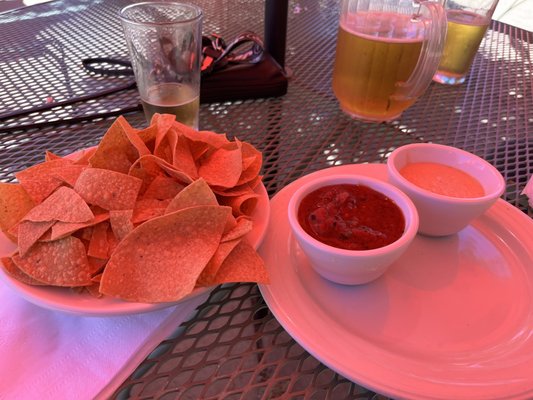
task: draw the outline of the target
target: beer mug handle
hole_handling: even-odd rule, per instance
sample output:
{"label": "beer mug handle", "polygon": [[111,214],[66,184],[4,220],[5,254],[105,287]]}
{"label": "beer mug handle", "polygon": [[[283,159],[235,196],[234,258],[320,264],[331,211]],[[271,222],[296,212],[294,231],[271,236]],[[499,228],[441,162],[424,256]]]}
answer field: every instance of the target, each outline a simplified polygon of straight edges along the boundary
{"label": "beer mug handle", "polygon": [[445,42],[447,27],[447,20],[445,10],[440,2],[430,1],[420,1],[420,6],[425,8],[429,13],[429,18],[418,15],[413,16],[413,18],[420,18],[424,26],[424,31],[425,39],[422,45],[421,54],[413,72],[406,82],[401,82],[397,84],[397,90],[393,96],[399,99],[416,99],[422,95],[430,84],[439,64]]}

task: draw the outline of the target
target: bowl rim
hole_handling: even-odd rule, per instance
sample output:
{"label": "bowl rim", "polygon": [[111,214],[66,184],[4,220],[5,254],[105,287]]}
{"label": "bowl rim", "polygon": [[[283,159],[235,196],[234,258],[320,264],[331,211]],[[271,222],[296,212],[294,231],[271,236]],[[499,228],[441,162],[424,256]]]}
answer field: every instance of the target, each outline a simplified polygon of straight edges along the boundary
{"label": "bowl rim", "polygon": [[[434,200],[456,204],[464,204],[477,203],[494,200],[502,196],[505,191],[506,183],[504,178],[497,168],[482,158],[470,152],[456,147],[433,143],[412,143],[398,147],[391,152],[387,160],[387,167],[389,175],[391,175],[407,188],[420,195]],[[420,149],[422,148],[432,148],[438,151],[454,152],[465,156],[471,159],[490,170],[497,181],[495,185],[496,189],[482,196],[476,197],[456,197],[439,194],[423,188],[413,183],[404,177],[396,166],[396,161],[399,154],[415,149]],[[441,163],[440,164],[456,168],[470,175],[475,179],[479,181],[478,177],[474,176],[458,166]]]}
{"label": "bowl rim", "polygon": [[[339,173],[322,177],[309,181],[297,189],[292,195],[289,201],[288,208],[288,214],[289,224],[298,241],[301,238],[318,250],[342,256],[355,257],[372,257],[386,254],[407,245],[413,240],[417,233],[419,224],[419,218],[417,210],[411,199],[402,191],[390,183],[382,180],[362,175],[356,174]],[[337,184],[359,184],[367,186],[376,191],[384,195],[395,203],[400,209],[404,217],[405,225],[403,234],[395,241],[387,245],[373,249],[365,250],[352,250],[335,247],[324,243],[313,237],[303,229],[298,220],[297,213],[299,205],[304,196],[321,187],[334,185]],[[401,200],[402,204],[388,195],[392,193]],[[367,183],[378,186],[378,188],[370,186]],[[382,188],[390,193],[383,193]]]}

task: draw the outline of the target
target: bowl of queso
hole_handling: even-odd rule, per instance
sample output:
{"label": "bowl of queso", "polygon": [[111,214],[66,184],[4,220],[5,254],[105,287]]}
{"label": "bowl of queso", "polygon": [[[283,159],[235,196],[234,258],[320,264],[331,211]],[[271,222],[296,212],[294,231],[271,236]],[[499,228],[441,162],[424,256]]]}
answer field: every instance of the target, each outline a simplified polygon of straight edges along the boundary
{"label": "bowl of queso", "polygon": [[444,236],[454,234],[462,230],[474,219],[481,215],[496,202],[505,190],[505,180],[496,168],[478,156],[463,150],[449,146],[426,143],[419,143],[402,146],[394,150],[390,155],[387,162],[387,166],[389,181],[409,196],[415,205],[419,215],[419,233],[431,236]]}
{"label": "bowl of queso", "polygon": [[291,230],[301,249],[308,259],[313,269],[323,277],[333,282],[348,285],[363,284],[374,280],[381,276],[393,262],[401,256],[411,243],[415,236],[418,228],[418,216],[415,206],[407,196],[389,183],[368,177],[353,175],[332,175],[311,181],[300,187],[289,200],[288,217]]}

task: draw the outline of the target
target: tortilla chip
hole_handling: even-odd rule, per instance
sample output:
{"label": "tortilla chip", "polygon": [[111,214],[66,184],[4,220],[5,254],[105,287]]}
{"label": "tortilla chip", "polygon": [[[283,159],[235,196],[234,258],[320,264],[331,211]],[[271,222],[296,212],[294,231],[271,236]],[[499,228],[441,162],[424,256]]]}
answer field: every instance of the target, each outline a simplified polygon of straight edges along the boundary
{"label": "tortilla chip", "polygon": [[87,242],[90,242],[92,236],[93,226],[89,226],[87,227],[82,229],[76,232],[76,237],[77,237]]}
{"label": "tortilla chip", "polygon": [[133,211],[132,221],[134,225],[138,224],[153,218],[158,217],[163,215],[170,201],[169,200],[145,199],[141,199],[136,202],[135,207]]}
{"label": "tortilla chip", "polygon": [[118,245],[119,241],[115,236],[112,230],[113,229],[108,229],[107,232],[108,251],[106,259],[109,259]]}
{"label": "tortilla chip", "polygon": [[52,152],[47,150],[45,153],[45,162],[52,161],[52,160],[61,159],[62,157]]}
{"label": "tortilla chip", "polygon": [[137,134],[142,141],[148,149],[150,153],[154,153],[158,137],[163,136],[168,129],[172,126],[175,119],[175,115],[171,114],[159,114],[157,113],[153,115],[150,125],[144,129],[137,132]]}
{"label": "tortilla chip", "polygon": [[108,259],[101,259],[89,256],[87,258],[89,263],[91,267],[90,270],[92,275],[91,281],[94,282],[98,282],[100,281],[99,277],[101,277],[101,271],[104,269]]}
{"label": "tortilla chip", "polygon": [[152,117],[150,122],[150,126],[155,126],[157,129],[157,134],[163,136],[164,136],[167,131],[173,126],[176,120],[176,116],[173,114],[167,114],[155,113]]}
{"label": "tortilla chip", "polygon": [[237,184],[238,186],[251,181],[259,175],[262,164],[262,153],[249,143],[245,142],[241,142],[236,139],[236,141],[240,144],[243,160],[243,171]]}
{"label": "tortilla chip", "polygon": [[214,151],[200,160],[200,165],[198,170],[199,176],[203,177],[209,185],[211,185],[223,188],[230,188],[236,185],[242,172],[242,155],[240,149],[235,143],[230,143]]}
{"label": "tortilla chip", "polygon": [[229,206],[232,208],[234,216],[244,216],[251,217],[258,203],[259,195],[254,193],[244,194],[244,195],[228,197],[220,196],[218,197],[220,204]]}
{"label": "tortilla chip", "polygon": [[240,238],[220,243],[215,253],[201,273],[197,280],[196,285],[206,287],[215,285],[215,279],[218,271],[227,257],[239,243],[241,240]]}
{"label": "tortilla chip", "polygon": [[100,293],[131,301],[154,303],[176,301],[191,293],[200,274],[218,247],[226,221],[231,212],[230,208],[217,206],[200,206],[185,209],[150,220],[139,226],[121,241],[105,267],[100,286]]}
{"label": "tortilla chip", "polygon": [[251,181],[241,185],[236,186],[232,188],[224,188],[212,187],[215,194],[227,197],[235,197],[243,195],[251,194],[255,192],[254,189],[261,180],[261,177],[257,177]]}
{"label": "tortilla chip", "polygon": [[46,284],[35,279],[29,276],[21,270],[16,265],[10,257],[2,257],[0,260],[0,266],[2,266],[4,271],[12,278],[23,283],[30,285],[37,285],[41,286]]}
{"label": "tortilla chip", "polygon": [[103,273],[99,273],[95,275],[92,278],[92,282],[98,283],[99,284],[101,280],[102,274]]}
{"label": "tortilla chip", "polygon": [[188,207],[202,205],[218,205],[218,203],[215,195],[202,177],[187,186],[171,200],[165,211],[165,213],[173,212]]}
{"label": "tortilla chip", "polygon": [[109,227],[109,222],[105,221],[93,226],[92,234],[87,253],[88,256],[101,259],[108,259],[109,249],[107,233]]}
{"label": "tortilla chip", "polygon": [[91,279],[90,266],[87,259],[83,243],[75,237],[70,236],[60,240],[49,242],[39,242],[34,245],[24,258],[17,255],[12,257],[13,262],[25,273],[34,279],[53,286],[85,286],[91,283]]}
{"label": "tortilla chip", "polygon": [[71,234],[79,230],[92,226],[109,219],[109,213],[105,212],[104,213],[96,214],[93,219],[83,223],[74,223],[64,222],[58,221],[52,226],[50,240],[56,240],[62,238]]}
{"label": "tortilla chip", "polygon": [[134,131],[124,117],[120,116],[113,123],[103,137],[95,152],[89,160],[90,167],[104,169],[127,174],[129,169],[133,163],[139,156],[139,151],[132,143],[127,133]]}
{"label": "tortilla chip", "polygon": [[57,221],[77,223],[81,223],[86,222],[94,218],[92,211],[79,194],[69,187],[63,186],[60,187],[41,203],[32,209],[24,216],[23,220],[36,222],[45,221]]}
{"label": "tortilla chip", "polygon": [[20,256],[23,258],[30,248],[51,228],[55,221],[34,222],[30,221],[21,221],[18,226],[17,235],[17,241],[19,249]]}
{"label": "tortilla chip", "polygon": [[88,166],[90,158],[94,155],[97,149],[97,147],[91,147],[93,148],[84,149],[78,157],[74,159],[74,164],[79,165]]}
{"label": "tortilla chip", "polygon": [[0,182],[0,229],[12,240],[16,240],[13,236],[8,234],[7,231],[16,225],[28,212],[34,205],[33,201],[25,190],[20,184],[8,183],[4,183]]}
{"label": "tortilla chip", "polygon": [[178,135],[177,131],[170,129],[172,125],[169,125],[164,132],[158,132],[157,136],[154,150],[153,155],[171,164],[172,164],[174,150],[177,146],[178,142]]}
{"label": "tortilla chip", "polygon": [[146,130],[153,130],[153,132],[143,132],[142,138],[145,142],[152,137],[154,138],[154,143],[152,151],[152,154],[160,156],[170,163],[172,159],[172,152],[167,139],[167,134],[174,124],[176,117],[172,114],[161,114],[157,113],[152,116],[150,125]]}
{"label": "tortilla chip", "polygon": [[173,126],[180,132],[180,134],[188,138],[191,142],[190,146],[191,146],[192,153],[195,159],[199,159],[209,149],[217,149],[229,143],[230,143],[225,134],[221,134],[209,131],[196,131],[190,127],[176,121]]}
{"label": "tortilla chip", "polygon": [[20,172],[14,173],[17,179],[33,201],[37,204],[41,203],[45,199],[59,187],[62,183],[62,181],[54,176],[53,172],[73,163],[73,161],[65,158],[61,158],[34,165]]}
{"label": "tortilla chip", "polygon": [[[50,229],[48,230],[37,240],[41,242],[52,241],[52,236],[51,238],[52,232],[52,230]],[[57,224],[57,221],[55,222],[52,221],[53,224],[52,227]],[[56,238],[55,240],[57,240]]]}
{"label": "tortilla chip", "polygon": [[185,186],[185,185],[178,182],[175,179],[165,175],[159,175],[155,176],[142,195],[143,199],[152,199],[165,200],[174,198]]}
{"label": "tortilla chip", "polygon": [[127,130],[126,133],[127,137],[130,142],[135,148],[140,156],[151,154],[151,150],[147,147],[143,140],[139,135],[137,130],[133,129],[131,130]]}
{"label": "tortilla chip", "polygon": [[241,216],[236,219],[236,225],[232,229],[225,232],[220,242],[232,241],[230,240],[238,239],[243,237],[247,234],[252,231],[253,227],[253,223],[251,219],[245,216]]}
{"label": "tortilla chip", "polygon": [[114,210],[133,209],[142,183],[140,179],[114,171],[96,168],[89,168],[84,170],[78,179],[74,188],[87,203],[99,206],[107,210]]}
{"label": "tortilla chip", "polygon": [[233,282],[254,282],[267,284],[270,282],[268,273],[266,269],[263,261],[250,244],[243,239],[225,259],[219,269],[213,281],[213,284],[219,284]]}
{"label": "tortilla chip", "polygon": [[156,176],[163,175],[167,175],[173,178],[179,183],[188,184],[194,181],[189,175],[182,171],[177,170],[173,165],[153,155],[147,155],[139,158],[132,166],[129,171],[129,175],[142,179],[145,185],[149,185]]}
{"label": "tortilla chip", "polygon": [[74,186],[81,173],[88,166],[84,165],[72,164],[63,167],[59,169],[59,168],[53,170],[52,173],[53,176],[62,182],[67,184],[71,187]]}
{"label": "tortilla chip", "polygon": [[132,220],[133,210],[114,210],[109,212],[110,218],[110,222],[112,230],[117,240],[120,241],[131,232],[134,228]]}
{"label": "tortilla chip", "polygon": [[[182,136],[178,136],[178,140],[176,144],[173,149],[172,158],[172,165],[177,169],[184,172],[194,180],[198,179],[199,175],[197,166],[189,144],[191,143],[185,136],[181,135]],[[172,129],[168,132],[175,132],[175,129]]]}

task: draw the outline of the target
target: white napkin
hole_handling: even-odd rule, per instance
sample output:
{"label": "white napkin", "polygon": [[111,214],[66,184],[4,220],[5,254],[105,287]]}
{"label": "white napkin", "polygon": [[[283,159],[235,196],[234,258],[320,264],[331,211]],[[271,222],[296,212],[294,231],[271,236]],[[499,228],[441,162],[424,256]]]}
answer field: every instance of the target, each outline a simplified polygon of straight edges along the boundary
{"label": "white napkin", "polygon": [[144,314],[113,317],[84,317],[41,308],[26,301],[0,281],[0,399],[104,399],[112,394],[158,344],[176,330],[180,324],[190,316],[199,304],[206,302],[209,292],[191,299],[176,306]]}
{"label": "white napkin", "polygon": [[530,207],[533,207],[533,176],[532,176],[526,185],[521,194],[523,194],[527,196]]}

